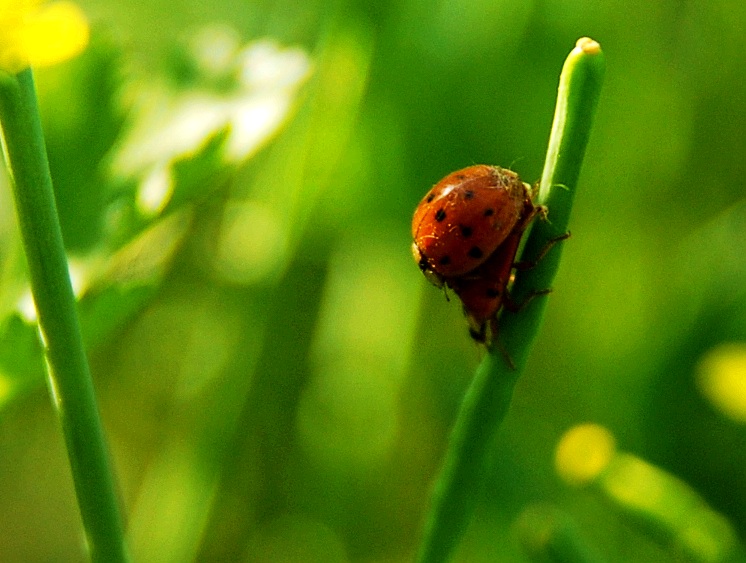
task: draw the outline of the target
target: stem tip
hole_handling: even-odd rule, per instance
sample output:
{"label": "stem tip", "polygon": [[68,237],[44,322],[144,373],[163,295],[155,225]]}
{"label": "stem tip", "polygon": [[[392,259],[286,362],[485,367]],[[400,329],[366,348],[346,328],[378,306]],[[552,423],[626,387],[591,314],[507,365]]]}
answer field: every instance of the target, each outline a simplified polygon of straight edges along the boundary
{"label": "stem tip", "polygon": [[601,49],[600,44],[594,40],[588,37],[583,37],[578,39],[576,43],[576,49],[580,50],[585,54],[591,55],[599,53]]}

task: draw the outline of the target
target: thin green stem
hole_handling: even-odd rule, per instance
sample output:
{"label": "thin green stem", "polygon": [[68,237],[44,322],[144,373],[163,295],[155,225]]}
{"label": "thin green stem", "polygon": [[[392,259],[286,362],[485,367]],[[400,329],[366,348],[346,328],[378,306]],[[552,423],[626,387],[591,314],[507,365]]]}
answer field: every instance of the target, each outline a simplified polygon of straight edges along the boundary
{"label": "thin green stem", "polygon": [[[546,305],[546,296],[540,295],[518,313],[505,312],[500,318],[499,341],[514,362],[515,369],[510,367],[499,347],[493,346],[477,370],[473,381],[465,396],[455,424],[441,474],[435,488],[418,559],[421,563],[447,562],[468,524],[479,496],[488,454],[499,426],[508,410],[516,382],[527,361],[528,355],[538,332]],[[577,182],[602,84],[605,64],[599,44],[587,38],[579,40],[565,62],[560,79],[557,102],[538,202],[548,207],[548,220],[536,220],[522,254],[524,261],[538,256],[551,240],[566,232]],[[553,248],[534,268],[519,272],[511,291],[515,301],[519,303],[539,291],[550,287],[558,269],[562,243]]]}
{"label": "thin green stem", "polygon": [[630,524],[644,532],[652,539],[686,561],[711,563],[742,562],[746,559],[746,554],[732,525],[725,516],[713,510],[699,494],[689,484],[675,476],[631,454],[617,452],[606,467],[590,485],[592,491],[628,520]]}
{"label": "thin green stem", "polygon": [[20,230],[29,268],[30,281],[46,355],[50,391],[63,429],[80,511],[92,561],[121,562],[127,559],[119,507],[105,439],[95,399],[91,377],[82,339],[55,202],[31,70],[27,69],[14,76],[3,74],[0,80],[0,120],[4,152],[11,178]]}

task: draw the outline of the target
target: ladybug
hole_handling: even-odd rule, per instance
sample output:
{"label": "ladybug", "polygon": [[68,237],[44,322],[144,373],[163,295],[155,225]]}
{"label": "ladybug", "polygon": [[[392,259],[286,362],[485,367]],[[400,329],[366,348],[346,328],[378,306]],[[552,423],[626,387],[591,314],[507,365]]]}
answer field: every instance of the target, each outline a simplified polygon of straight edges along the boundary
{"label": "ladybug", "polygon": [[[524,303],[516,304],[510,298],[508,291],[514,269],[533,267],[555,243],[568,237],[568,233],[552,239],[532,263],[516,263],[516,256],[524,233],[534,218],[539,214],[546,217],[547,208],[533,204],[531,188],[520,180],[514,172],[494,166],[477,165],[452,173],[436,184],[422,200],[415,211],[412,227],[413,239],[412,249],[415,260],[426,277],[440,287],[450,288],[461,300],[469,325],[470,334],[477,342],[501,347],[497,337],[497,317],[502,308],[517,311],[535,296],[549,293],[549,289],[534,292]],[[510,367],[515,367],[508,353],[502,350]]]}
{"label": "ladybug", "polygon": [[521,308],[510,299],[508,292],[508,285],[512,278],[512,270],[518,266],[515,260],[524,231],[537,214],[545,209],[534,206],[530,199],[525,202],[523,215],[503,243],[499,245],[483,264],[473,271],[460,277],[448,278],[446,283],[462,301],[463,308],[469,323],[470,335],[478,342],[487,343],[494,339],[497,332],[497,315],[503,306],[510,310],[515,311]]}
{"label": "ladybug", "polygon": [[426,277],[438,286],[443,286],[446,280],[467,274],[482,265],[507,238],[525,214],[527,205],[531,206],[531,189],[512,171],[495,166],[474,165],[452,173],[441,180],[428,192],[416,208],[412,223],[412,250],[415,260]]}

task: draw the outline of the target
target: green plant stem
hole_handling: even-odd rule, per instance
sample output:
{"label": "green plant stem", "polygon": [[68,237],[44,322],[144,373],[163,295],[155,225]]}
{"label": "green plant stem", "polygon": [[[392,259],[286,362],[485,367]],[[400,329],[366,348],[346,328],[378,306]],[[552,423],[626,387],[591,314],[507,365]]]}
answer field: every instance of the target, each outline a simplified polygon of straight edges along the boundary
{"label": "green plant stem", "polygon": [[694,562],[708,563],[743,562],[746,556],[733,527],[726,517],[712,509],[700,495],[687,483],[673,475],[631,454],[618,451],[606,467],[591,484],[591,490],[613,509],[627,519],[631,525],[641,530],[651,538],[683,560]]}
{"label": "green plant stem", "polygon": [[31,69],[27,69],[14,76],[3,74],[0,78],[0,119],[5,157],[10,174],[22,239],[28,264],[30,281],[46,356],[49,387],[63,430],[80,510],[91,560],[113,562],[127,561],[122,525],[106,443],[95,399],[91,377],[82,339],[55,202]]}
{"label": "green plant stem", "polygon": [[[508,410],[516,381],[524,367],[540,326],[546,304],[546,296],[537,296],[518,313],[504,312],[500,318],[499,345],[493,346],[479,367],[464,399],[454,427],[442,470],[435,488],[418,559],[422,563],[447,562],[469,522],[480,491],[487,458],[498,428]],[[558,97],[545,165],[537,202],[548,207],[548,220],[537,220],[532,228],[521,258],[529,261],[538,256],[551,240],[566,232],[577,182],[602,84],[605,64],[603,54],[597,42],[584,38],[579,40],[565,62],[560,79]],[[536,292],[550,287],[558,269],[562,243],[553,248],[534,268],[519,272],[511,290],[514,301],[521,303]],[[502,352],[501,346],[510,356],[516,368],[511,369]]]}

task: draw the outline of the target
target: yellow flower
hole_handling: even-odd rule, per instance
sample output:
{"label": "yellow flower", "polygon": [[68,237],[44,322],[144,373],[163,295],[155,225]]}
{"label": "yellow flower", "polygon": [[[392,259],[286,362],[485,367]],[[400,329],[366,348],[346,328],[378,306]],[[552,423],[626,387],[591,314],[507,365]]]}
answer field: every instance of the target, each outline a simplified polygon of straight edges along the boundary
{"label": "yellow flower", "polygon": [[10,72],[16,73],[30,66],[49,66],[73,57],[82,51],[88,43],[89,31],[87,20],[79,7],[71,2],[64,0],[42,5],[40,0],[0,0],[0,69]]}

